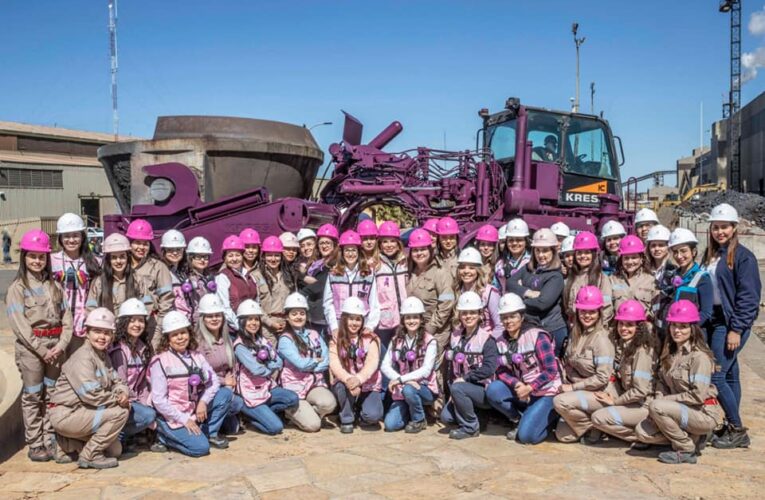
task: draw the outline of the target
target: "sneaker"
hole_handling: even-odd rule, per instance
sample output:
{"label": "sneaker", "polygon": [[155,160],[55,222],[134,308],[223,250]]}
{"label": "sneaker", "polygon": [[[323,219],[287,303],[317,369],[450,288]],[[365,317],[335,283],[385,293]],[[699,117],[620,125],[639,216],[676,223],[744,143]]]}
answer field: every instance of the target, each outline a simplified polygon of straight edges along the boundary
{"label": "sneaker", "polygon": [[722,449],[747,448],[750,446],[751,442],[747,432],[747,428],[743,427],[735,427],[731,425],[727,428],[725,433],[720,437],[712,441],[713,448]]}
{"label": "sneaker", "polygon": [[36,462],[45,462],[49,461],[53,458],[51,453],[46,447],[42,446],[34,447],[28,450],[28,457],[31,461]]}
{"label": "sneaker", "polygon": [[341,424],[340,427],[340,432],[344,434],[348,434],[353,433],[354,429],[354,428],[353,424]]}
{"label": "sneaker", "polygon": [[697,458],[696,454],[691,452],[686,452],[676,451],[672,451],[667,451],[663,452],[658,455],[658,460],[663,463],[668,464],[681,464],[685,463],[692,464],[697,464]]}
{"label": "sneaker", "polygon": [[426,428],[426,420],[422,420],[418,422],[411,421],[406,425],[405,430],[404,428],[405,433],[415,434],[420,432]]}
{"label": "sneaker", "polygon": [[101,456],[89,461],[79,458],[78,463],[79,467],[85,469],[89,468],[98,469],[102,469],[113,468],[118,466],[118,460],[113,457],[109,457]]}
{"label": "sneaker", "polygon": [[218,449],[226,449],[229,447],[229,443],[228,439],[224,436],[220,435],[216,435],[214,436],[209,436],[208,440],[211,446]]}
{"label": "sneaker", "polygon": [[149,448],[151,452],[158,453],[163,453],[168,452],[168,449],[166,445],[158,441],[155,441]]}
{"label": "sneaker", "polygon": [[468,432],[461,429],[457,429],[450,431],[449,436],[450,439],[462,440],[468,438],[478,437],[480,433],[480,430],[476,430],[473,432]]}
{"label": "sneaker", "polygon": [[512,427],[506,434],[506,439],[513,441],[515,441],[517,434],[517,427]]}

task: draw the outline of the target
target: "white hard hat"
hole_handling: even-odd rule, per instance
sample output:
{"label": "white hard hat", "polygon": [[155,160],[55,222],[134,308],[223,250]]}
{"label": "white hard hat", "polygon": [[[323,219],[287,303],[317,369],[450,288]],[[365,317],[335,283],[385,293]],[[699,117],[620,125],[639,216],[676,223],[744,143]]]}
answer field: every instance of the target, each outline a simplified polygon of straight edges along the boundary
{"label": "white hard hat", "polygon": [[483,262],[480,252],[476,249],[471,247],[467,247],[461,251],[459,255],[457,260],[458,264],[472,264],[480,266],[484,263]]}
{"label": "white hard hat", "polygon": [[575,237],[573,236],[568,236],[561,242],[560,253],[565,253],[574,251],[574,243]]}
{"label": "white hard hat", "polygon": [[236,311],[237,317],[258,316],[262,316],[264,314],[262,309],[259,303],[251,299],[246,299],[240,303]]}
{"label": "white hard hat", "polygon": [[76,232],[80,232],[86,230],[86,226],[83,220],[79,215],[72,213],[66,213],[58,218],[56,226],[56,234],[62,234]]}
{"label": "white hard hat", "polygon": [[100,307],[91,311],[88,315],[84,323],[84,326],[96,328],[100,328],[115,331],[115,318],[113,313],[111,310],[104,307]]}
{"label": "white hard hat", "polygon": [[187,253],[192,254],[209,255],[213,254],[211,246],[209,242],[206,238],[199,236],[192,238],[187,247]]}
{"label": "white hard hat", "polygon": [[533,238],[531,243],[531,247],[558,247],[558,241],[556,236],[551,229],[545,228],[541,228],[534,233]]}
{"label": "white hard hat", "polygon": [[422,302],[419,298],[415,297],[409,297],[404,300],[400,309],[400,316],[409,315],[424,314],[425,310],[424,306]]}
{"label": "white hard hat", "polygon": [[506,229],[506,238],[515,237],[527,237],[530,235],[529,228],[526,222],[519,218],[517,218],[512,220],[507,224]]}
{"label": "white hard hat", "polygon": [[657,225],[652,227],[649,231],[646,239],[648,242],[655,241],[669,241],[670,237],[670,230],[662,225]]}
{"label": "white hard hat", "polygon": [[659,224],[660,222],[656,213],[652,210],[648,208],[643,208],[636,213],[635,218],[635,225],[647,222],[653,222]]}
{"label": "white hard hat", "polygon": [[457,307],[457,311],[469,311],[480,310],[484,308],[483,303],[481,298],[476,292],[468,291],[461,294],[458,300]]}
{"label": "white hard hat", "polygon": [[363,302],[359,298],[355,297],[347,297],[343,302],[341,308],[341,313],[353,315],[364,316],[365,314],[365,307]]}
{"label": "white hard hat", "polygon": [[570,229],[565,223],[561,222],[556,222],[549,227],[556,236],[564,237],[568,237],[570,234]]}
{"label": "white hard hat", "polygon": [[199,301],[198,310],[199,314],[205,314],[203,315],[221,313],[225,312],[223,304],[220,299],[216,294],[209,293],[202,296],[202,297]]}
{"label": "white hard hat", "polygon": [[500,297],[498,315],[506,314],[520,311],[524,311],[526,307],[521,297],[514,293],[508,293]]}
{"label": "white hard hat", "polygon": [[188,328],[192,325],[186,315],[178,311],[172,310],[165,314],[162,323],[162,333],[167,334],[184,328]]}
{"label": "white hard hat", "polygon": [[148,316],[148,312],[143,302],[136,298],[130,298],[125,301],[120,305],[118,313],[118,317],[133,316]]}
{"label": "white hard hat", "polygon": [[299,241],[297,237],[293,233],[289,232],[285,232],[278,236],[284,248],[299,248]]}
{"label": "white hard hat", "polygon": [[732,206],[726,203],[722,203],[714,207],[711,212],[709,218],[709,222],[726,222],[739,223],[739,217],[736,209]]}
{"label": "white hard hat", "polygon": [[500,241],[506,240],[507,236],[507,226],[506,224],[501,226],[498,230],[498,237]]}
{"label": "white hard hat", "polygon": [[626,231],[623,225],[619,222],[614,220],[609,220],[603,227],[601,233],[601,239],[605,239],[609,237],[616,236],[622,236],[626,235]]}
{"label": "white hard hat", "polygon": [[297,238],[298,242],[302,242],[304,239],[311,238],[316,238],[316,234],[312,229],[308,228],[303,228],[299,230],[297,234]]}
{"label": "white hard hat", "polygon": [[668,245],[670,248],[676,246],[687,244],[691,244],[695,245],[698,244],[698,240],[693,232],[685,228],[676,228],[671,234],[668,241]]}
{"label": "white hard hat", "polygon": [[162,234],[160,248],[186,248],[186,243],[184,235],[180,231],[173,229],[166,231],[163,235]]}
{"label": "white hard hat", "polygon": [[291,294],[286,298],[284,306],[284,310],[293,309],[308,309],[308,304],[306,298],[301,294],[296,292]]}

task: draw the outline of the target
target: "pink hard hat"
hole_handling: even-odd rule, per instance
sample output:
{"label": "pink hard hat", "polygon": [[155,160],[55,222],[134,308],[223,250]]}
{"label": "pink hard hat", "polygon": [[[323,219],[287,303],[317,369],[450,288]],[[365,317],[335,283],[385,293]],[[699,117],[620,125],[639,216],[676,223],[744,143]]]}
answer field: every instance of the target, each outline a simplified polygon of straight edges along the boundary
{"label": "pink hard hat", "polygon": [[409,237],[408,244],[408,248],[416,248],[429,247],[433,245],[433,240],[430,234],[427,230],[423,229],[416,229],[411,232]]}
{"label": "pink hard hat", "polygon": [[424,229],[428,231],[433,234],[437,233],[437,227],[439,220],[438,218],[431,218],[426,220],[422,227]]}
{"label": "pink hard hat", "polygon": [[151,225],[148,221],[141,219],[135,219],[130,223],[126,232],[126,237],[131,240],[150,241],[154,239],[153,229]]}
{"label": "pink hard hat", "polygon": [[673,303],[670,307],[666,317],[667,322],[674,323],[696,323],[700,322],[700,315],[697,306],[692,302],[686,299],[683,299]]}
{"label": "pink hard hat", "polygon": [[245,247],[243,242],[238,236],[234,235],[228,235],[224,240],[222,246],[222,252],[224,253],[231,250],[244,251]]}
{"label": "pink hard hat", "polygon": [[361,238],[359,234],[352,230],[345,231],[340,237],[339,242],[339,246],[361,246]]}
{"label": "pink hard hat", "polygon": [[499,234],[497,229],[492,225],[487,224],[479,228],[479,229],[475,237],[476,241],[481,241],[493,243],[497,243],[499,239]]}
{"label": "pink hard hat", "polygon": [[361,237],[378,236],[378,230],[377,226],[373,220],[369,219],[365,219],[358,223],[357,232]]}
{"label": "pink hard hat", "polygon": [[624,255],[643,254],[645,251],[645,245],[642,240],[638,237],[634,235],[628,235],[621,239],[619,246],[619,255]]}
{"label": "pink hard hat", "polygon": [[40,229],[33,229],[25,232],[20,241],[20,249],[26,251],[40,253],[50,253],[51,249],[49,235]]}
{"label": "pink hard hat", "polygon": [[438,221],[436,232],[439,236],[458,235],[459,233],[459,229],[458,224],[456,220],[450,217],[444,217]]}
{"label": "pink hard hat", "polygon": [[397,223],[392,221],[384,221],[380,226],[378,232],[378,237],[383,238],[383,237],[396,238],[400,238],[400,229]]}
{"label": "pink hard hat", "polygon": [[599,250],[599,244],[596,235],[588,231],[584,231],[579,233],[575,236],[574,243],[574,247],[573,247],[575,251],[582,250]]}
{"label": "pink hard hat", "polygon": [[631,299],[624,302],[619,306],[614,319],[618,321],[624,321],[639,322],[646,321],[647,318],[645,309],[639,301],[634,299]]}
{"label": "pink hard hat", "polygon": [[575,310],[596,310],[601,308],[604,304],[603,296],[601,291],[597,286],[583,286],[578,292],[576,296],[575,305]]}
{"label": "pink hard hat", "polygon": [[259,233],[255,229],[249,228],[245,228],[240,232],[239,237],[244,245],[260,245],[261,241]]}
{"label": "pink hard hat", "polygon": [[261,251],[264,253],[281,253],[284,249],[283,243],[278,237],[274,236],[270,236],[265,238],[262,244]]}
{"label": "pink hard hat", "polygon": [[334,225],[328,224],[324,224],[318,228],[317,233],[317,238],[325,237],[330,238],[334,240],[338,240],[339,236],[338,230]]}

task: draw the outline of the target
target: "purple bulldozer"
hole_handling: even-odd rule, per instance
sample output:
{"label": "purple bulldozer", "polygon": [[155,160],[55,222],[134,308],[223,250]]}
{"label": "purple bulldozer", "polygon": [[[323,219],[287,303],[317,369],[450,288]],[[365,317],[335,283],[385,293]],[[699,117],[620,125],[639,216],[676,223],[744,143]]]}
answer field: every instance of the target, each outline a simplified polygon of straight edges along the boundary
{"label": "purple bulldozer", "polygon": [[491,114],[485,108],[478,112],[483,124],[476,134],[476,149],[454,152],[424,148],[392,154],[383,150],[404,128],[396,121],[366,144],[362,144],[362,123],[347,113],[342,142],[329,146],[333,174],[320,191],[319,201],[310,201],[323,155],[307,128],[271,121],[218,117],[160,117],[153,140],[103,146],[98,152],[124,215],[106,216],[106,232],[122,231],[133,218],[149,219],[156,232],[156,243],[164,230],[176,228],[189,237],[204,235],[217,248],[225,236],[251,226],[266,236],[332,222],[343,228],[354,227],[362,215],[378,220],[397,218],[404,228],[413,227],[432,217],[453,216],[460,224],[462,245],[469,241],[481,225],[492,224],[498,227],[512,217],[522,217],[533,230],[562,220],[573,230],[598,230],[609,220],[617,220],[631,228],[633,214],[624,208],[619,166],[624,162],[620,139],[613,136],[608,122],[596,116],[528,107],[511,97],[501,111]]}

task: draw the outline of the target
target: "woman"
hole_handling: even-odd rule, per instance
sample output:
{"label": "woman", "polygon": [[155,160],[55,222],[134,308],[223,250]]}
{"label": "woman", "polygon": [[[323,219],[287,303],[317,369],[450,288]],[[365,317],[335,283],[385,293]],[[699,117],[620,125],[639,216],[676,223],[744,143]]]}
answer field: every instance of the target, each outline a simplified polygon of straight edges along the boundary
{"label": "woman", "polygon": [[476,292],[468,291],[459,297],[457,308],[460,319],[460,327],[454,330],[450,339],[450,346],[446,357],[450,362],[450,389],[451,395],[441,414],[441,421],[446,424],[457,424],[458,428],[450,431],[449,438],[458,440],[479,436],[479,422],[474,408],[490,409],[486,394],[486,388],[493,379],[497,366],[497,345],[489,330],[481,326],[481,312],[483,305],[480,297]]}
{"label": "woman", "polygon": [[556,237],[556,238],[560,244],[567,238],[571,236],[571,232],[569,226],[564,223],[559,221],[551,225],[550,229]]}
{"label": "woman", "polygon": [[[199,352],[203,355],[207,363],[218,378],[219,388],[212,402],[213,406],[227,409],[228,416],[223,425],[224,432],[234,434],[238,432],[238,413],[241,408],[225,403],[232,401],[236,382],[235,371],[236,367],[233,344],[224,316],[224,307],[217,295],[213,294],[203,296],[198,307],[200,320],[196,325],[195,334]],[[209,444],[217,448],[224,449],[229,445],[227,438],[216,433],[209,436]]]}
{"label": "woman", "polygon": [[490,284],[484,273],[483,261],[479,251],[474,248],[468,247],[461,251],[458,258],[458,270],[454,288],[456,297],[467,291],[473,291],[481,297],[484,305],[482,312],[482,326],[490,331],[495,339],[502,335],[502,326],[498,312],[500,295],[499,289]]}
{"label": "woman", "polygon": [[[555,431],[557,439],[561,442],[568,443],[576,442],[592,429],[591,414],[605,406],[594,395],[606,390],[613,372],[615,348],[601,320],[602,311],[605,304],[600,290],[593,286],[584,286],[578,292],[575,305],[577,314],[563,360],[564,370],[566,378],[553,402],[555,409],[561,418]],[[591,444],[599,440],[599,432],[590,434],[589,439],[583,439],[584,443]]]}
{"label": "woman", "polygon": [[361,300],[355,297],[347,297],[343,303],[338,333],[330,341],[329,349],[330,363],[330,372],[333,380],[332,391],[337,399],[340,409],[340,433],[352,433],[358,413],[361,426],[376,427],[383,417],[382,388],[382,378],[379,370],[380,356],[380,341],[374,333],[364,329],[365,306]]}
{"label": "woman", "polygon": [[363,301],[367,314],[366,329],[373,332],[379,324],[380,310],[374,276],[374,272],[369,267],[367,261],[360,258],[361,238],[355,231],[345,231],[339,239],[340,253],[329,275],[325,286],[323,302],[324,312],[329,331],[334,335],[338,330],[342,303],[348,297],[356,297]]}
{"label": "woman", "polygon": [[107,352],[114,337],[115,321],[114,314],[106,308],[98,308],[88,314],[85,324],[87,332],[87,342],[82,345],[63,366],[49,403],[50,421],[56,433],[56,463],[71,463],[76,459],[80,468],[106,469],[119,466],[117,459],[121,454],[121,447],[118,438],[128,419],[130,404],[128,388],[113,368]]}
{"label": "woman", "polygon": [[503,256],[497,263],[495,273],[501,291],[506,293],[507,289],[506,282],[530,261],[531,256],[527,249],[528,239],[530,234],[528,226],[522,219],[513,219],[506,225],[506,250]]}
{"label": "woman", "polygon": [[428,232],[431,237],[432,241],[433,251],[434,249],[434,255],[438,253],[437,244],[438,230],[438,226],[439,218],[428,218],[424,223],[421,228]]}
{"label": "woman", "polygon": [[[210,258],[212,254],[212,249],[208,240],[200,236],[192,238],[188,245],[186,250],[187,258],[186,267],[188,270],[188,275],[181,287],[185,297],[186,302],[192,310],[191,317],[192,324],[197,324],[199,317],[198,306],[200,301],[203,296],[209,293],[215,293],[217,290],[217,285],[215,281],[215,275],[209,267]],[[245,253],[247,252],[245,245]]]}
{"label": "woman", "polygon": [[490,405],[506,417],[511,424],[511,429],[505,436],[510,440],[516,440],[523,444],[538,444],[546,439],[549,429],[556,418],[553,408],[553,397],[557,394],[561,384],[560,368],[554,352],[553,337],[546,331],[524,321],[526,306],[520,297],[512,292],[503,296],[500,302],[500,312],[504,328],[503,335],[497,342],[499,356],[498,360],[497,379],[487,387],[486,396]]}
{"label": "woman", "polygon": [[408,260],[409,274],[409,281],[407,285],[407,292],[408,296],[416,297],[422,301],[425,308],[425,313],[423,317],[425,324],[425,331],[436,339],[438,350],[436,369],[437,378],[440,390],[439,397],[434,405],[434,409],[439,410],[443,405],[444,386],[443,369],[439,370],[444,351],[449,341],[452,311],[454,303],[454,296],[451,273],[440,267],[436,262],[430,234],[422,229],[414,229],[410,235],[408,245],[410,251]]}
{"label": "woman", "polygon": [[574,244],[575,236],[568,236],[560,243],[560,249],[561,271],[564,278],[567,278],[572,271],[574,260]]}
{"label": "woman", "polygon": [[327,279],[337,256],[337,245],[339,234],[336,228],[328,223],[317,229],[317,237],[318,259],[309,265],[300,287],[299,292],[306,297],[309,307],[309,320],[310,328],[316,330],[325,338],[330,334],[327,330],[327,322],[324,315],[323,296]]}
{"label": "woman", "polygon": [[498,247],[499,233],[497,229],[492,225],[487,224],[479,228],[475,238],[476,243],[476,247],[481,256],[483,264],[483,273],[487,283],[491,283],[498,288],[498,281],[495,282],[494,272],[496,264],[498,260]]}
{"label": "woman", "polygon": [[87,243],[85,222],[78,215],[71,213],[65,213],[57,221],[57,232],[59,247],[63,250],[51,254],[51,270],[53,278],[63,285],[67,306],[71,312],[73,320],[73,336],[69,346],[69,354],[75,351],[85,340],[85,331],[84,322],[87,315],[86,302],[90,285],[93,279],[97,277],[100,271],[100,260],[91,252]]}
{"label": "woman", "polygon": [[297,409],[286,410],[285,414],[297,427],[306,432],[318,432],[322,424],[322,419],[336,409],[337,403],[325,380],[325,374],[329,367],[329,352],[326,342],[316,331],[306,328],[308,304],[304,297],[298,293],[293,293],[286,298],[284,307],[287,317],[287,325],[278,340],[278,353],[285,363],[280,375],[280,383],[283,388],[296,393],[300,399]]}
{"label": "woman", "polygon": [[157,324],[150,327],[152,345],[156,345],[161,337],[161,322],[165,314],[173,308],[174,300],[172,281],[172,277],[168,268],[157,256],[151,244],[154,237],[153,229],[147,221],[140,219],[135,219],[129,224],[126,235],[130,243],[130,252],[131,268],[136,282],[144,295],[143,300],[152,319]]}
{"label": "woman", "polygon": [[291,277],[290,281],[296,282],[300,274],[299,263],[298,257],[299,253],[300,245],[296,235],[290,232],[284,232],[279,236],[279,240],[282,244],[283,249],[282,256],[284,265]]}
{"label": "woman", "polygon": [[633,235],[623,237],[619,245],[619,255],[614,273],[610,276],[613,305],[617,309],[624,301],[634,299],[640,301],[646,311],[651,311],[654,304],[658,298],[655,277],[646,267],[645,246],[641,239]]}
{"label": "woman", "polygon": [[385,431],[390,432],[404,429],[406,433],[418,433],[426,428],[424,405],[432,405],[439,392],[435,370],[437,354],[437,344],[434,337],[426,332],[424,326],[425,309],[421,300],[415,297],[408,297],[403,303],[400,310],[401,323],[384,356],[381,367],[381,372],[389,380],[388,387],[392,401],[384,422]]}
{"label": "woman", "polygon": [[192,321],[192,309],[183,290],[183,285],[186,281],[189,273],[185,256],[186,244],[185,238],[181,232],[172,229],[165,232],[162,236],[160,246],[162,253],[162,261],[168,268],[171,275],[174,300],[173,308],[178,311],[183,312]]}
{"label": "woman", "polygon": [[498,242],[497,246],[498,256],[504,255],[506,250],[506,233],[507,229],[506,224],[501,226],[498,230]]}
{"label": "woman", "polygon": [[604,302],[603,309],[600,316],[604,326],[609,325],[613,317],[613,310],[611,294],[611,283],[607,276],[602,272],[601,263],[598,257],[598,244],[597,239],[593,233],[585,231],[577,234],[574,243],[574,264],[570,273],[566,280],[563,296],[564,300],[563,305],[570,325],[576,321],[575,301],[580,289],[585,286],[594,286],[601,291]]}
{"label": "woman", "polygon": [[268,435],[276,435],[282,432],[284,425],[279,415],[286,410],[296,410],[299,402],[297,393],[277,386],[273,378],[283,366],[281,358],[277,355],[275,346],[262,335],[261,326],[262,309],[257,302],[249,299],[242,302],[236,311],[240,322],[239,335],[233,345],[237,362],[236,393],[232,402],[232,408],[237,408],[258,431]]}
{"label": "woman", "polygon": [[303,228],[298,231],[297,236],[299,247],[299,254],[297,260],[297,266],[296,283],[299,289],[305,286],[305,278],[309,270],[315,261],[319,259],[317,247],[317,235],[311,228]]}
{"label": "woman", "polygon": [[400,324],[400,314],[399,309],[408,296],[406,288],[408,269],[404,249],[400,239],[400,230],[398,225],[391,221],[385,221],[380,225],[378,233],[379,263],[374,273],[378,303],[380,308],[380,319],[376,332],[380,340],[383,356],[387,346]]}
{"label": "woman", "polygon": [[361,246],[360,248],[361,254],[360,258],[366,261],[370,269],[377,269],[379,260],[378,241],[379,229],[373,220],[369,219],[364,219],[359,222],[356,230],[361,239]]}
{"label": "woman", "polygon": [[67,348],[72,338],[72,318],[71,311],[64,302],[65,296],[62,286],[52,279],[50,272],[50,243],[48,235],[39,229],[32,229],[23,235],[20,242],[20,261],[17,275],[7,289],[5,301],[10,326],[15,336],[15,360],[22,379],[21,409],[29,460],[35,461],[49,461],[53,456],[54,433],[50,427],[47,409],[50,391],[59,375],[61,364],[65,361]]}
{"label": "woman", "polygon": [[257,295],[264,314],[262,318],[263,328],[263,335],[271,342],[275,344],[278,336],[284,329],[286,325],[286,321],[284,317],[284,302],[289,295],[295,291],[295,284],[292,274],[289,269],[289,265],[284,257],[284,248],[280,239],[270,235],[263,241],[262,253],[258,269],[252,274],[257,286]]}
{"label": "woman", "polygon": [[216,398],[220,386],[219,379],[202,354],[197,351],[197,340],[190,330],[191,325],[186,316],[177,311],[171,311],[163,318],[162,327],[163,334],[149,368],[152,404],[158,414],[157,425],[159,443],[165,446],[156,448],[156,452],[171,448],[187,456],[198,457],[209,454],[211,439],[215,441],[221,426],[228,413],[231,397],[230,391],[227,398]]}
{"label": "woman", "polygon": [[669,249],[668,244],[670,237],[670,230],[661,225],[656,225],[650,229],[646,238],[648,266],[649,271],[653,273],[658,283],[661,283],[664,275],[669,271],[675,268],[669,258]]}
{"label": "woman", "polygon": [[[654,390],[654,373],[658,358],[658,342],[647,322],[647,315],[642,303],[632,298],[619,305],[615,318],[616,324],[614,335],[616,356],[615,382],[614,387],[618,397],[606,391],[596,392],[594,397],[605,407],[593,413],[591,419],[594,427],[604,433],[630,443],[637,443],[636,426],[648,416],[648,404]],[[639,443],[632,448],[642,449]]]}
{"label": "woman", "polygon": [[715,369],[714,355],[706,344],[702,330],[699,326],[700,316],[695,304],[684,299],[672,304],[667,317],[669,324],[669,336],[662,350],[658,379],[655,395],[648,408],[649,416],[636,427],[637,439],[646,444],[671,444],[673,450],[660,453],[658,458],[661,462],[670,464],[695,463],[706,440],[706,436],[722,424],[724,412],[717,400],[717,388],[709,382]]}
{"label": "woman", "polygon": [[713,280],[708,271],[703,268],[696,262],[698,241],[696,237],[689,229],[677,228],[670,234],[669,246],[677,267],[675,274],[672,280],[673,290],[672,299],[663,311],[665,316],[671,303],[683,299],[689,300],[697,306],[700,312],[701,325],[704,329],[712,319],[714,310],[714,285]]}
{"label": "woman", "polygon": [[239,237],[245,247],[242,253],[242,266],[245,273],[249,273],[253,271],[257,268],[260,254],[260,249],[261,241],[259,233],[255,229],[249,228],[245,228],[240,232]]}
{"label": "woman", "polygon": [[635,233],[636,235],[642,242],[647,243],[648,235],[652,228],[660,224],[657,214],[652,210],[648,208],[643,208],[636,213],[634,221]]}
{"label": "woman", "polygon": [[758,264],[755,255],[738,241],[738,214],[734,208],[725,203],[713,208],[710,217],[709,241],[704,262],[705,268],[712,276],[714,307],[712,318],[706,325],[706,339],[720,368],[712,376],[712,383],[717,387],[720,402],[728,424],[722,436],[712,441],[714,447],[724,449],[749,446],[750,439],[740,417],[741,387],[739,373],[738,356],[748,339],[754,321],[757,317],[761,300],[761,285]]}
{"label": "woman", "polygon": [[258,286],[253,274],[245,269],[243,265],[243,253],[245,249],[244,243],[238,236],[230,235],[224,239],[221,248],[224,266],[220,272],[215,278],[216,288],[216,293],[224,308],[224,315],[230,330],[235,332],[238,327],[235,311],[241,302],[248,299],[258,300]]}
{"label": "woman", "polygon": [[148,428],[153,427],[156,417],[156,412],[151,406],[151,395],[149,381],[148,368],[152,355],[148,340],[148,335],[146,330],[148,313],[143,303],[135,298],[130,298],[121,304],[116,325],[116,333],[113,345],[109,348],[109,356],[113,367],[123,383],[127,386],[130,404],[127,422],[121,434],[121,440],[124,449],[131,447],[131,438]]}
{"label": "woman", "polygon": [[562,295],[564,288],[564,280],[561,271],[561,264],[557,254],[558,245],[556,237],[550,229],[542,228],[535,232],[531,245],[532,249],[532,260],[518,272],[507,283],[508,292],[521,296],[525,304],[525,317],[550,334],[554,340],[555,353],[558,358],[562,357],[565,347],[565,341],[568,335],[568,329],[563,312]]}
{"label": "woman", "polygon": [[601,232],[601,240],[603,244],[603,252],[602,265],[603,273],[609,276],[615,272],[619,254],[619,244],[622,238],[627,234],[623,225],[616,220],[610,220],[603,225]]}
{"label": "woman", "polygon": [[134,275],[131,260],[129,256],[130,248],[130,242],[124,235],[113,233],[105,238],[103,246],[104,256],[101,273],[93,281],[89,289],[86,305],[87,310],[91,311],[98,307],[104,307],[116,313],[125,300],[132,298],[144,299],[144,294],[140,288],[140,284]]}
{"label": "woman", "polygon": [[438,252],[437,255],[439,266],[449,271],[453,279],[456,278],[459,237],[459,227],[457,221],[450,217],[444,217],[439,220],[436,227]]}

